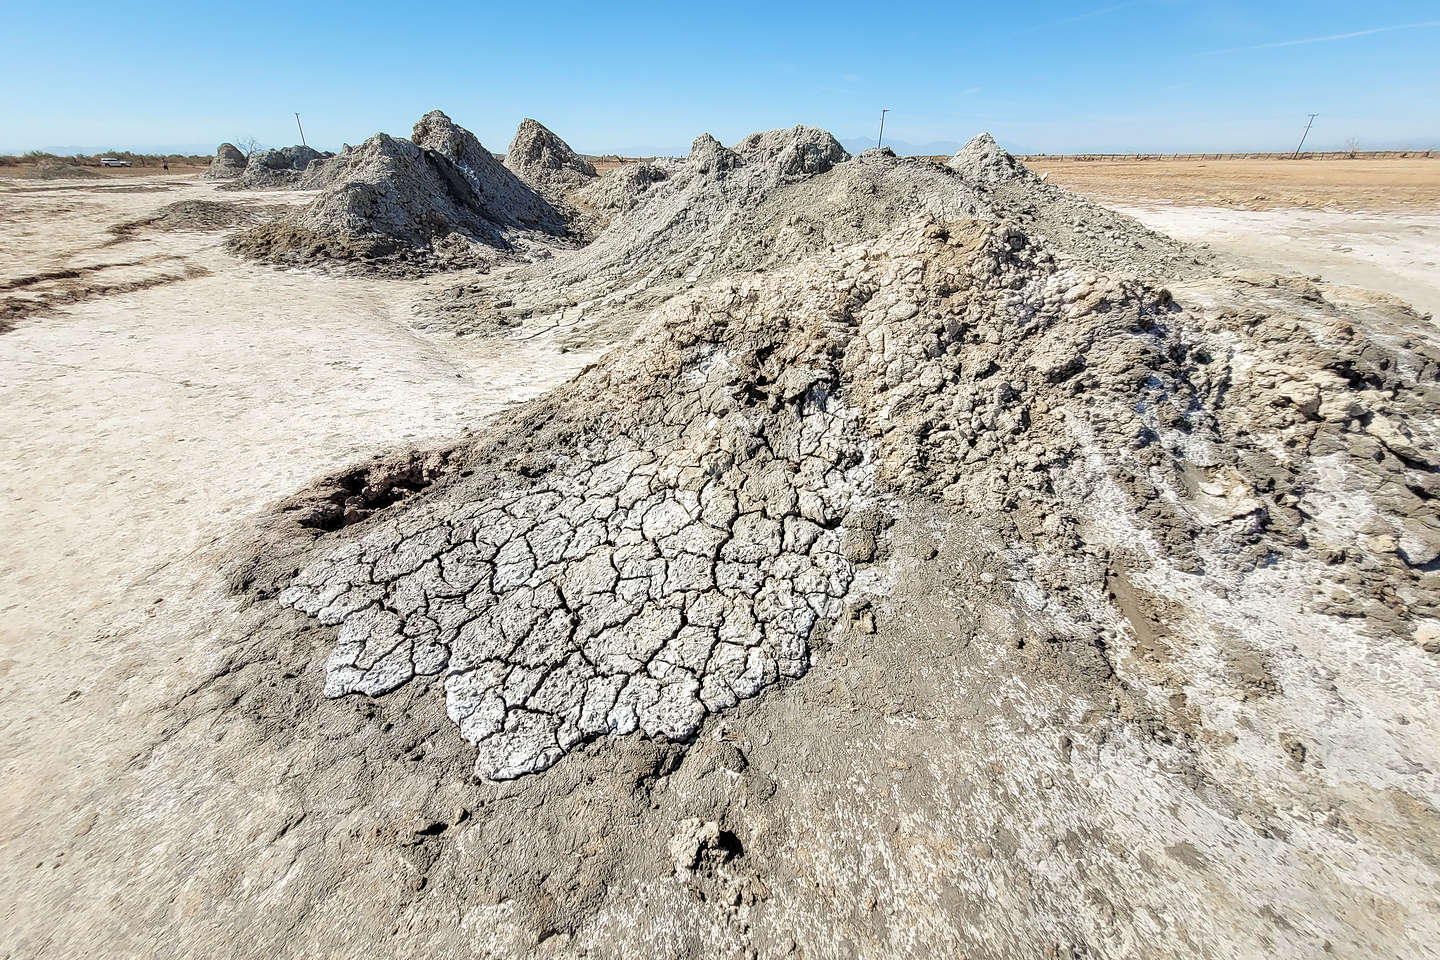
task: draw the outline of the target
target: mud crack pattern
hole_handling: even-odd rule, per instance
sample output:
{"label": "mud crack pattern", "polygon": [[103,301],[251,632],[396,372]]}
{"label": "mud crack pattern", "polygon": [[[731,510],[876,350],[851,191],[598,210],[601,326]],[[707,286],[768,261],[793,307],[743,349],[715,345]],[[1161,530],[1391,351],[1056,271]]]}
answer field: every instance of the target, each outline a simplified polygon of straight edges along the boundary
{"label": "mud crack pattern", "polygon": [[707,714],[733,705],[781,679],[801,677],[809,663],[808,638],[819,621],[835,619],[854,574],[839,525],[866,470],[862,453],[846,435],[846,411],[818,393],[770,441],[783,452],[745,442],[753,435],[712,417],[684,429],[688,441],[665,455],[601,444],[579,457],[565,475],[489,497],[460,514],[419,511],[309,568],[282,596],[282,601],[341,628],[328,665],[327,696],[385,694],[417,676],[443,674],[449,715],[478,750],[476,772],[500,780],[543,770],[584,741],[606,734],[641,733],[679,740],[692,736]]}

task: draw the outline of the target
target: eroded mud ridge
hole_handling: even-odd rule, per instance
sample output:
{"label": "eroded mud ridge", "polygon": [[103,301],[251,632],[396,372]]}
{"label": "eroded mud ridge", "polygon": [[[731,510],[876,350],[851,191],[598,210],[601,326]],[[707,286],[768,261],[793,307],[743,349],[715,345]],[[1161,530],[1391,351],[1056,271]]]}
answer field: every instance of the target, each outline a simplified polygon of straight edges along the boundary
{"label": "eroded mud ridge", "polygon": [[[0,284],[0,334],[13,329],[15,322],[31,315],[44,313],[59,306],[186,281],[208,275],[207,268],[170,255],[158,255],[139,259],[66,268],[13,279]],[[126,229],[150,226],[151,220],[140,224],[122,224]]]}

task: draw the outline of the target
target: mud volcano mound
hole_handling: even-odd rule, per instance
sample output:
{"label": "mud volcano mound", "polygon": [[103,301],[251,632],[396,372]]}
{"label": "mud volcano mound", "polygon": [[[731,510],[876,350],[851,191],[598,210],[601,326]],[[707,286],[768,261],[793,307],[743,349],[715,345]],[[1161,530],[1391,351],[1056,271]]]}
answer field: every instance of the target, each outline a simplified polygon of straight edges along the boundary
{"label": "mud volcano mound", "polygon": [[211,179],[230,180],[239,177],[244,171],[248,162],[247,156],[232,144],[227,142],[219,145],[215,155],[205,173],[205,179]]}
{"label": "mud volcano mound", "polygon": [[388,262],[418,269],[439,269],[482,262],[497,251],[512,251],[529,245],[536,238],[562,239],[568,231],[565,219],[551,204],[511,173],[468,132],[435,110],[417,122],[410,141],[381,133],[329,160],[304,183],[324,187],[317,199],[280,222],[265,225],[232,241],[233,250],[268,261],[301,264]]}
{"label": "mud volcano mound", "polygon": [[970,182],[989,185],[1022,182],[1035,179],[1028,169],[1000,146],[988,133],[982,133],[973,138],[947,162],[947,166]]}
{"label": "mud volcano mound", "polygon": [[526,118],[519,127],[509,146],[504,165],[525,181],[552,198],[560,198],[592,181],[597,175],[594,164],[579,155],[563,140],[543,125],[532,119]]}
{"label": "mud volcano mound", "polygon": [[[807,669],[812,630],[840,622],[857,566],[874,560],[878,539],[910,497],[923,496],[960,519],[1002,518],[1014,549],[1078,595],[1105,589],[1100,502],[1155,545],[1154,563],[1219,579],[1240,578],[1317,534],[1286,501],[1305,495],[1308,457],[1277,465],[1243,427],[1263,421],[1279,437],[1315,436],[1318,456],[1351,456],[1355,468],[1400,488],[1434,469],[1409,440],[1404,459],[1373,461],[1370,441],[1342,439],[1360,385],[1397,367],[1434,365],[1433,356],[1386,352],[1357,372],[1325,342],[1336,334],[1324,321],[1261,347],[1264,363],[1299,380],[1232,382],[1236,345],[1198,326],[1162,289],[1057,266],[1051,253],[1011,226],[945,222],[852,247],[774,277],[742,279],[671,303],[629,349],[544,404],[504,440],[471,454],[480,466],[522,458],[523,472],[493,469],[439,491],[300,577],[281,598],[341,627],[326,693],[380,695],[420,674],[443,673],[451,717],[480,749],[477,772],[499,778],[543,769],[588,738],[618,732],[688,739],[706,715]],[[1386,583],[1418,585],[1438,543],[1422,522],[1424,499],[1403,494],[1391,535],[1420,538],[1385,562]],[[1400,627],[1439,613],[1433,599],[1396,603],[1380,591],[1363,601]],[[1385,401],[1401,436],[1423,426],[1423,400],[1397,395]],[[1069,622],[1050,643],[1075,644],[1101,658],[1099,636]],[[1323,384],[1335,391],[1332,424],[1304,396]]]}
{"label": "mud volcano mound", "polygon": [[460,170],[478,197],[486,217],[502,225],[560,235],[566,232],[565,220],[554,207],[504,165],[467,130],[455,124],[443,113],[436,109],[420,119],[413,130],[412,139],[416,145],[448,160]]}
{"label": "mud volcano mound", "polygon": [[[1317,925],[1266,927],[1286,949],[1415,945],[1406,925],[1348,923],[1352,864],[1363,864],[1369,896],[1423,928],[1423,887],[1440,879],[1434,866],[1397,851],[1428,842],[1432,820],[1409,801],[1369,803],[1370,795],[1413,796],[1395,774],[1434,749],[1407,719],[1430,709],[1440,651],[1440,351],[1430,327],[1401,304],[1303,280],[1234,272],[1036,179],[989,141],[972,142],[950,166],[871,153],[850,160],[827,133],[801,128],[747,137],[731,149],[703,136],[588,247],[522,271],[536,292],[545,268],[560,294],[638,319],[630,338],[570,384],[487,426],[484,437],[375,471],[351,470],[286,502],[239,578],[285,631],[298,610],[311,624],[286,650],[324,641],[323,692],[338,703],[302,720],[323,752],[380,722],[354,705],[379,697],[388,738],[434,744],[434,701],[469,748],[485,813],[459,840],[429,848],[425,870],[458,897],[503,896],[508,925],[603,953],[665,941],[679,954],[722,955],[863,936],[880,953],[928,955],[908,934],[872,926],[878,889],[897,911],[974,955],[1123,954],[1161,917],[1168,935],[1225,956],[1252,942],[1255,902]],[[416,145],[390,140],[373,183],[422,182],[437,193],[405,201],[459,207],[457,188]],[[318,760],[316,795],[383,778],[388,762],[371,753],[332,774]],[[439,765],[416,802],[464,778]],[[237,688],[235,702],[265,707],[269,693]]]}
{"label": "mud volcano mound", "polygon": [[438,330],[490,331],[497,311],[580,327],[613,321],[625,330],[686,286],[735,274],[789,266],[834,247],[889,233],[900,223],[920,230],[931,220],[978,217],[1014,223],[1051,243],[1061,258],[1107,257],[1118,267],[1172,277],[1194,269],[1195,252],[1035,178],[997,181],[925,159],[901,158],[877,150],[852,159],[829,133],[804,125],[749,135],[728,148],[707,134],[696,139],[687,158],[619,167],[570,195],[569,200],[588,217],[593,241],[573,255],[520,269],[501,284],[475,289],[463,285],[436,295],[423,307],[421,322]]}
{"label": "mud volcano mound", "polygon": [[[303,175],[314,164],[333,156],[303,145],[296,145],[262,151],[243,159],[242,167],[231,179],[225,173],[233,167],[233,155],[217,155],[206,175],[213,178],[227,178],[231,181],[222,185],[221,190],[293,189],[301,186]],[[223,143],[221,151],[229,145]]]}

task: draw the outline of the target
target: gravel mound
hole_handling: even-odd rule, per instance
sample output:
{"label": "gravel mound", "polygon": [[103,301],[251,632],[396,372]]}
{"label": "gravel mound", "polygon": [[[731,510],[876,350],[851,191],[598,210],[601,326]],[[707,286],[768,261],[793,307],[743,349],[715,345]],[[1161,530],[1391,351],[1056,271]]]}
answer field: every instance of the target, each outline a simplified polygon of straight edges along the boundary
{"label": "gravel mound", "polygon": [[239,177],[245,170],[248,160],[245,154],[232,144],[227,142],[219,145],[215,155],[205,173],[205,179],[211,179],[230,180]]}

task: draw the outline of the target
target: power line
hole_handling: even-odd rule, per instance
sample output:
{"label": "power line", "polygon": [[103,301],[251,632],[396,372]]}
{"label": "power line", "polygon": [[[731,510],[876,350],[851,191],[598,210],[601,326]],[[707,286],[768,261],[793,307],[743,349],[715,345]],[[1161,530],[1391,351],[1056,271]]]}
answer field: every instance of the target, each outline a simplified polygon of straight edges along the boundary
{"label": "power line", "polygon": [[1291,159],[1298,158],[1300,150],[1303,145],[1314,120],[1319,114],[1313,113],[1308,115],[1307,124],[1298,145]]}

